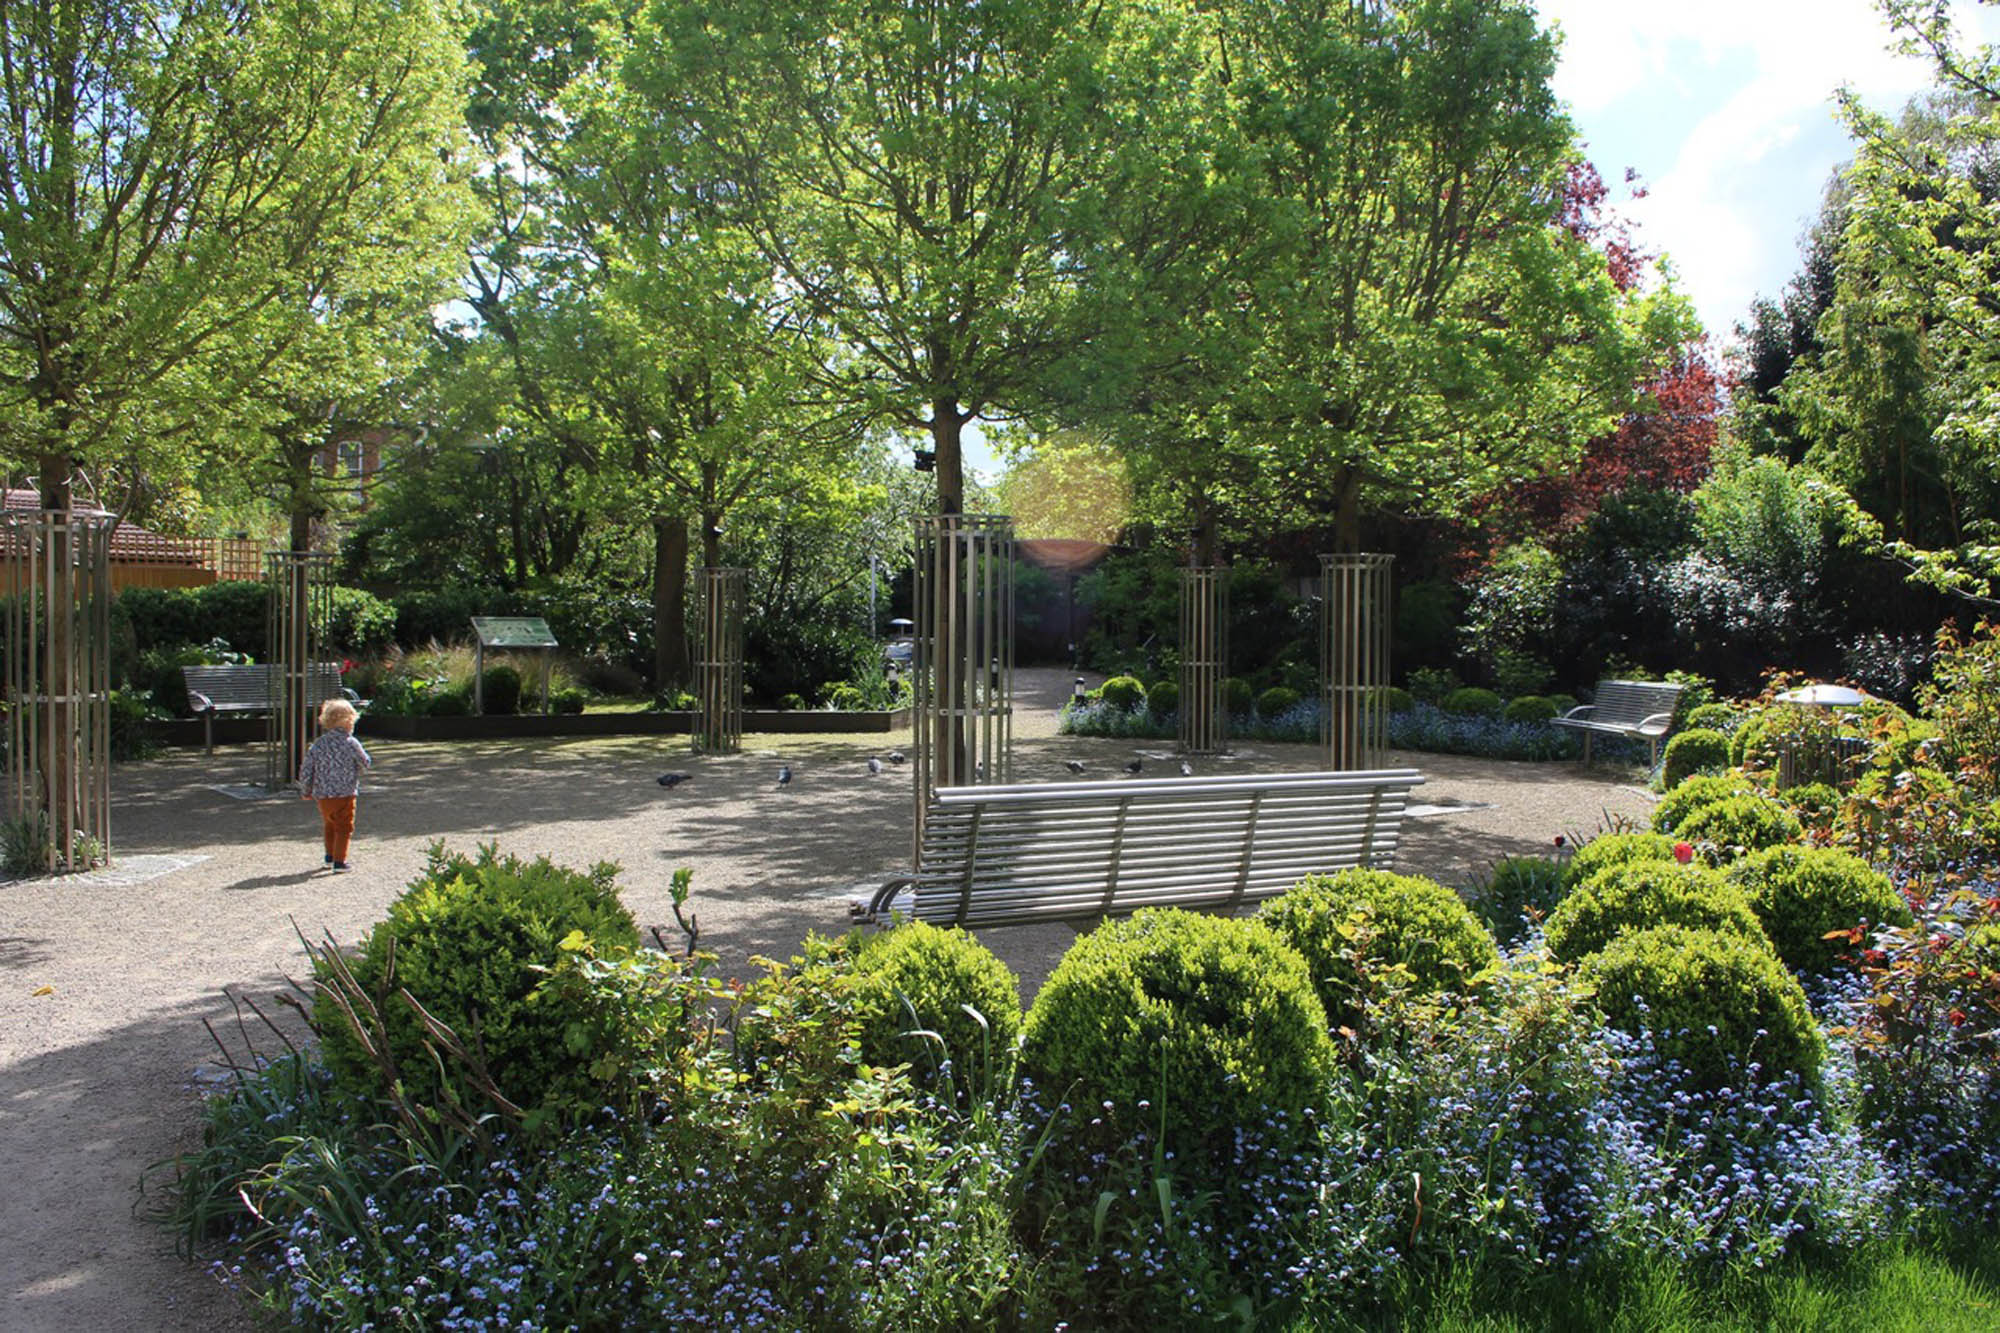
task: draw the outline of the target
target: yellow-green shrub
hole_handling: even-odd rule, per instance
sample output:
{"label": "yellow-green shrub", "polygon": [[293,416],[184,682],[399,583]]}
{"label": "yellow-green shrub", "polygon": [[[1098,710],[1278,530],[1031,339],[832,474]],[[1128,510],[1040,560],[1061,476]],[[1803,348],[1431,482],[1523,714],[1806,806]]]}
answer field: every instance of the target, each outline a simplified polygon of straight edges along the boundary
{"label": "yellow-green shrub", "polygon": [[1577,884],[1549,917],[1546,928],[1548,953],[1559,961],[1575,961],[1602,949],[1621,933],[1667,924],[1737,932],[1762,947],[1771,947],[1744,891],[1705,866],[1653,861],[1610,866]]}
{"label": "yellow-green shrub", "polygon": [[1009,968],[980,941],[961,929],[942,929],[923,922],[911,922],[863,939],[854,962],[853,1012],[858,1021],[861,1059],[874,1066],[909,1064],[918,1083],[935,1085],[944,1058],[950,1059],[959,1088],[977,1086],[984,1071],[1002,1072],[1011,1067],[1014,1044],[1022,1019],[1018,980]]}
{"label": "yellow-green shrub", "polygon": [[1852,854],[1833,849],[1780,845],[1753,854],[1727,869],[1728,878],[1744,889],[1780,958],[1794,970],[1822,975],[1836,969],[1856,948],[1846,941],[1825,939],[1827,933],[1860,925],[1913,925],[1912,913],[1889,879]]}

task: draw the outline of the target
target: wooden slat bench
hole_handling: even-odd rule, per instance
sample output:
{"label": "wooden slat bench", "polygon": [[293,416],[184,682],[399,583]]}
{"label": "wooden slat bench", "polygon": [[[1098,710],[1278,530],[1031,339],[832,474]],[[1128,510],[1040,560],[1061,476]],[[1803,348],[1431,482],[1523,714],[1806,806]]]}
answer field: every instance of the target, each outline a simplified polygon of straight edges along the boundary
{"label": "wooden slat bench", "polygon": [[971,927],[1046,922],[1084,922],[1156,905],[1225,911],[1281,894],[1307,874],[1392,864],[1408,794],[1425,780],[1416,770],[1403,769],[941,788],[927,812],[918,873],[888,882],[855,912],[883,925],[896,916]]}
{"label": "wooden slat bench", "polygon": [[1597,683],[1592,704],[1580,706],[1552,721],[1556,726],[1581,731],[1584,741],[1583,762],[1590,762],[1592,736],[1599,733],[1647,740],[1650,762],[1657,763],[1660,743],[1668,732],[1683,685],[1675,683],[1608,680]]}
{"label": "wooden slat bench", "polygon": [[[190,707],[203,720],[207,753],[214,753],[213,722],[219,714],[274,713],[280,704],[283,682],[278,664],[191,665],[182,668]],[[306,693],[308,705],[315,708],[329,698],[353,696],[342,685],[339,663],[321,662],[309,664],[306,673]]]}

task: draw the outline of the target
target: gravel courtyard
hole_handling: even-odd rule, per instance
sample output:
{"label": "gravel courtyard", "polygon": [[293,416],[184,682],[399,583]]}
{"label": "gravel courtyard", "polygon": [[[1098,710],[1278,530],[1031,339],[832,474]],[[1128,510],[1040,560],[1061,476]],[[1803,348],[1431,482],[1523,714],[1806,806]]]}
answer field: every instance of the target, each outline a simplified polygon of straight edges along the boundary
{"label": "gravel courtyard", "polygon": [[[244,795],[263,772],[260,747],[179,751],[114,773],[114,866],[87,876],[0,884],[0,1325],[0,1329],[215,1330],[252,1327],[237,1298],[201,1269],[174,1256],[169,1235],[146,1220],[137,1185],[144,1168],[194,1141],[200,1071],[218,1055],[202,1021],[234,1024],[225,991],[267,999],[304,970],[297,931],[354,942],[419,869],[431,840],[467,849],[487,840],[524,857],[544,853],[569,864],[618,861],[626,899],[642,926],[673,927],[666,885],[675,867],[691,866],[702,942],[738,970],[752,954],[788,957],[808,932],[846,929],[846,894],[908,869],[912,783],[907,765],[870,776],[865,759],[908,744],[908,736],[748,736],[741,756],[691,758],[677,737],[432,744],[369,739],[365,718],[358,733],[376,757],[361,801],[351,874],[322,872],[315,809],[299,799]],[[1652,802],[1625,770],[1569,764],[1515,764],[1396,753],[1389,760],[1428,775],[1414,799],[1428,811],[1407,822],[1397,868],[1463,886],[1499,857],[1547,849],[1556,833],[1593,833],[1610,818],[1645,818]],[[1067,693],[1067,673],[1025,672],[1015,750],[1018,781],[1064,778],[1063,759],[1081,759],[1089,773],[1108,775],[1136,755],[1171,773],[1171,744],[1057,737],[1053,709]],[[987,931],[985,938],[1034,992],[1072,937],[1063,927]],[[1247,744],[1228,757],[1197,761],[1199,772],[1302,770],[1319,766],[1313,747]],[[668,769],[694,775],[672,791],[654,781]],[[787,790],[775,789],[780,761],[796,773]]]}

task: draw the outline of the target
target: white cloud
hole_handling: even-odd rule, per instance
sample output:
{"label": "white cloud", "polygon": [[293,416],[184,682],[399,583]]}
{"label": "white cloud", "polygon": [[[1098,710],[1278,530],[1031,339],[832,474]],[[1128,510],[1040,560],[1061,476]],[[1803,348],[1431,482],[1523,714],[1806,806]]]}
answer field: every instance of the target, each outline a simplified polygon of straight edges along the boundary
{"label": "white cloud", "polygon": [[[1561,25],[1566,40],[1554,87],[1570,107],[1593,157],[1611,178],[1626,164],[1640,166],[1651,194],[1627,207],[1644,246],[1666,252],[1709,329],[1725,336],[1756,295],[1775,296],[1798,266],[1797,238],[1815,212],[1827,174],[1852,151],[1833,114],[1835,89],[1847,84],[1872,105],[1891,111],[1931,81],[1926,62],[1892,53],[1886,24],[1869,0],[1689,0],[1663,5],[1611,4],[1601,0],[1540,0],[1542,18]],[[1959,6],[1961,27],[1990,39],[2000,32],[2000,19]]]}

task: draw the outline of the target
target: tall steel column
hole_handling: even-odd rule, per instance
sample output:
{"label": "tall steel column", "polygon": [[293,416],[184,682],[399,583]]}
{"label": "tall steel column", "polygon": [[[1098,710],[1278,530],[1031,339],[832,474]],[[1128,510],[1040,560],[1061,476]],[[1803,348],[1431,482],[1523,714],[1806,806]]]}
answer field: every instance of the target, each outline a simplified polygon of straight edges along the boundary
{"label": "tall steel column", "polygon": [[110,754],[110,605],[109,546],[113,517],[100,511],[43,511],[5,514],[4,529],[12,576],[6,615],[9,770],[12,817],[39,828],[47,870],[84,870],[110,853],[109,788]]}
{"label": "tall steel column", "polygon": [[1321,740],[1327,748],[1329,769],[1343,771],[1381,767],[1387,746],[1387,687],[1390,682],[1390,571],[1393,555],[1365,554],[1321,555]]}
{"label": "tall steel column", "polygon": [[697,654],[695,680],[696,707],[691,744],[697,753],[729,754],[740,751],[743,728],[744,658],[744,627],[747,596],[747,569],[705,566],[698,570]]}
{"label": "tall steel column", "polygon": [[929,793],[940,787],[1007,782],[1011,776],[1012,682],[1015,646],[1014,529],[1006,516],[942,515],[916,521],[913,745],[916,847],[921,847]]}
{"label": "tall steel column", "polygon": [[1189,754],[1220,754],[1226,750],[1228,714],[1222,683],[1227,674],[1228,570],[1213,566],[1181,569],[1178,748]]}

